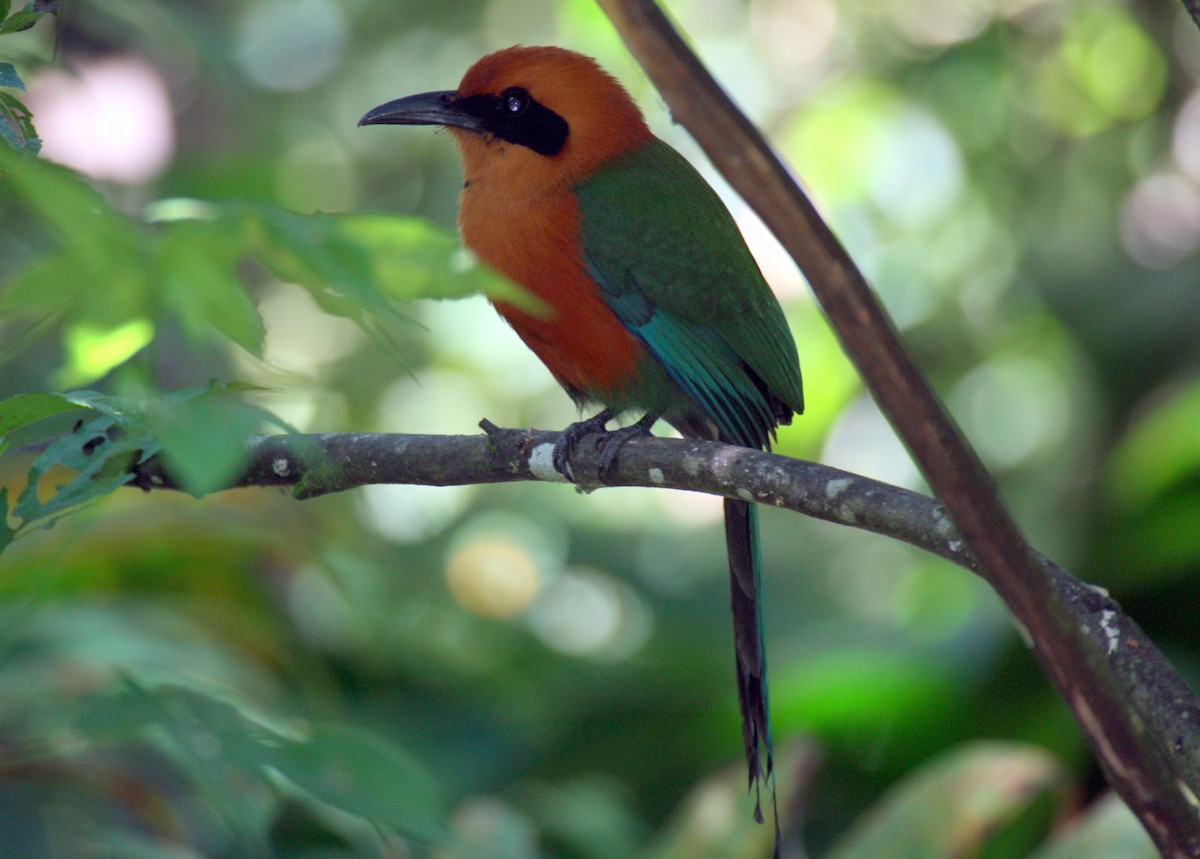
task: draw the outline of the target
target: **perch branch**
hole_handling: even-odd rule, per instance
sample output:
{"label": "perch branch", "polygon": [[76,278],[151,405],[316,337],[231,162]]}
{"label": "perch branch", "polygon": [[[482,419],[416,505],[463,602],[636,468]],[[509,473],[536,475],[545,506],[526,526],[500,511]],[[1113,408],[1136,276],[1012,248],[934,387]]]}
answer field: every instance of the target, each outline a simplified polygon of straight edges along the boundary
{"label": "perch branch", "polygon": [[[877,402],[910,451],[979,564],[980,571],[1029,633],[1036,656],[1079,722],[1111,784],[1140,819],[1165,856],[1200,856],[1200,817],[1196,796],[1200,791],[1200,743],[1181,741],[1165,722],[1149,723],[1128,697],[1115,696],[1103,638],[1092,637],[1077,619],[999,498],[989,474],[916,367],[858,268],[764,138],[727,96],[652,0],[598,0],[679,121],[694,137],[721,173],[754,209],[801,267],[845,348]],[[1195,698],[1178,676],[1172,686],[1182,711],[1194,715]]]}

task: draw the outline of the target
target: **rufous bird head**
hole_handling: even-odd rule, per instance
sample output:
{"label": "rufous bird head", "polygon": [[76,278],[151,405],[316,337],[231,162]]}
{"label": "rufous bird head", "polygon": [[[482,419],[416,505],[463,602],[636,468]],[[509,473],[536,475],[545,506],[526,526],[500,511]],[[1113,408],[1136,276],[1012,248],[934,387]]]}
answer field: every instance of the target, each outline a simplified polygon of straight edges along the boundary
{"label": "rufous bird head", "polygon": [[430,92],[401,98],[376,107],[363,116],[358,124],[442,125],[452,130],[461,149],[467,181],[495,180],[543,185],[564,182],[572,184],[590,175],[599,166],[647,141],[652,136],[640,112],[625,89],[591,58],[562,48],[514,46],[483,57],[467,71],[457,90]]}

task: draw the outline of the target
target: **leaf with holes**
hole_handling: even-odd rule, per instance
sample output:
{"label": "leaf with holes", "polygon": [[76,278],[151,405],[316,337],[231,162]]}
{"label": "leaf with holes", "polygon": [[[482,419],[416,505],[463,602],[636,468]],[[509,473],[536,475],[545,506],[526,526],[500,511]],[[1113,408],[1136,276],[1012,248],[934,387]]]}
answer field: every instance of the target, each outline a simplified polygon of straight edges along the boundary
{"label": "leaf with holes", "polygon": [[8,93],[0,92],[0,136],[15,150],[27,155],[35,155],[42,145],[31,120],[31,114],[23,103]]}

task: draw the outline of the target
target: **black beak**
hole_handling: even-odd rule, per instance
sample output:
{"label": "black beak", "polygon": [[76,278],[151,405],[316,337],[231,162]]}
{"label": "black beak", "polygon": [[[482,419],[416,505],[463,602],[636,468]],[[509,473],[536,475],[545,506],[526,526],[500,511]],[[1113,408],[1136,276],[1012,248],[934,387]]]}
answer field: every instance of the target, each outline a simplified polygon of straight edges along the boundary
{"label": "black beak", "polygon": [[385,103],[367,112],[358,122],[358,126],[378,124],[423,125],[436,125],[457,127],[480,133],[484,131],[482,119],[473,113],[455,91],[437,91],[408,96]]}

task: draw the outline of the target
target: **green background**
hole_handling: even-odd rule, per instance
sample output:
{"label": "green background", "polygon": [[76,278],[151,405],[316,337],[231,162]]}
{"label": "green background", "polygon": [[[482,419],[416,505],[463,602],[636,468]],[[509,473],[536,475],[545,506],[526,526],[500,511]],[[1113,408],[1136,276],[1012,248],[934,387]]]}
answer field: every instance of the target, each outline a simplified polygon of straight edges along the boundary
{"label": "green background", "polygon": [[[721,855],[742,855],[752,801],[744,797],[719,500],[680,493],[521,484],[462,488],[381,487],[299,503],[273,489],[190,495],[124,489],[44,530],[29,529],[0,558],[0,854],[29,856],[478,855],[499,857],[693,855],[706,826],[729,836]],[[924,484],[847,363],[797,271],[698,155],[592,2],[237,0],[226,2],[71,2],[60,19],[0,39],[0,58],[19,70],[45,153],[83,152],[119,165],[124,144],[44,119],[65,103],[77,116],[114,66],[167,92],[172,133],[160,166],[132,179],[93,161],[95,199],[69,173],[16,171],[0,187],[0,396],[84,387],[130,398],[236,379],[266,388],[243,398],[301,431],[472,433],[483,416],[503,426],[561,427],[578,417],[566,396],[480,297],[431,300],[501,286],[459,254],[453,232],[460,173],[451,137],[428,128],[355,128],[365,110],[406,93],[452,88],[476,57],[513,43],[563,45],[598,57],[640,100],[655,131],[696,161],[725,196],[783,303],[799,347],[810,411],[780,433],[778,450],[924,491]],[[910,349],[988,465],[1032,544],[1084,579],[1107,588],[1193,681],[1200,646],[1200,33],[1179,4],[1056,0],[687,0],[669,8],[717,77],[787,158],[879,293]],[[977,831],[959,855],[1018,855],[1105,789],[1081,736],[993,594],[964,570],[881,538],[767,509],[762,515],[772,706],[785,820],[817,855],[857,837],[864,855],[913,855],[893,836],[871,849],[864,814],[923,764],[976,752],[1005,761],[1010,782],[974,759],[955,784],[934,781],[911,819],[1013,821],[1007,837]],[[260,411],[197,407],[172,424],[167,448],[209,458],[264,422]],[[0,464],[0,484],[15,498],[37,453],[20,434]],[[975,788],[1018,784],[1013,800],[987,812],[956,805]],[[413,214],[423,220],[294,218],[283,212]],[[1112,855],[1147,855],[1144,840],[1109,839]],[[94,83],[64,95],[64,69]],[[137,97],[116,97],[137,118]]]}

